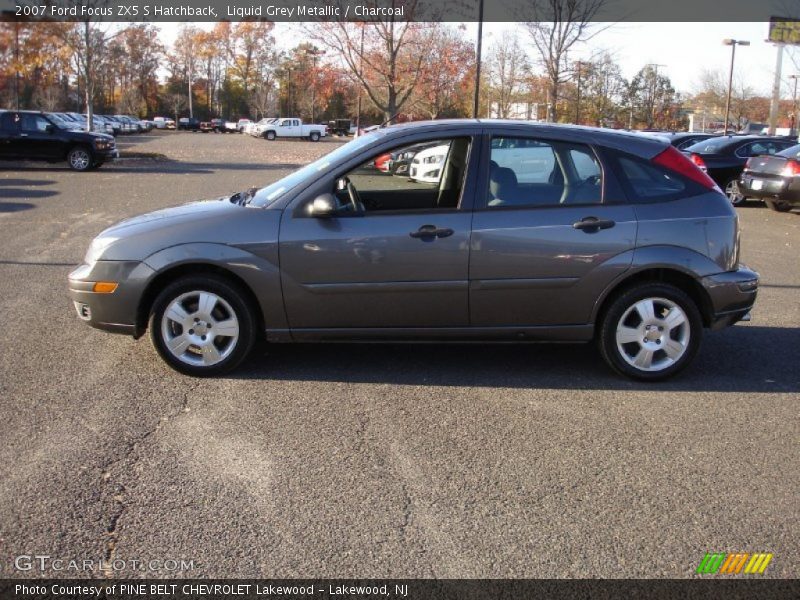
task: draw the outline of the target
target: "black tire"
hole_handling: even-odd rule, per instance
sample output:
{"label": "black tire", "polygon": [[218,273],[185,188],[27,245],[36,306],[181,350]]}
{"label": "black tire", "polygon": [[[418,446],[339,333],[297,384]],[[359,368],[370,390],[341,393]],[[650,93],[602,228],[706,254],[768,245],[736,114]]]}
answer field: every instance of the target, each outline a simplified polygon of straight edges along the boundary
{"label": "black tire", "polygon": [[95,162],[93,156],[91,149],[87,146],[83,145],[78,145],[69,150],[67,157],[67,163],[71,169],[79,172],[89,170]]}
{"label": "black tire", "polygon": [[[610,367],[617,372],[630,378],[645,381],[659,381],[673,376],[686,367],[693,359],[700,345],[702,334],[702,319],[698,307],[689,295],[673,285],[655,282],[638,284],[620,291],[611,301],[598,323],[597,341],[601,354]],[[675,329],[676,339],[685,335],[682,354],[672,362],[662,344],[664,339],[649,341],[643,337],[641,345],[638,340],[631,343],[618,345],[617,328],[630,323],[628,319],[639,319],[639,312],[630,312],[638,302],[652,300],[656,308],[665,306],[660,302],[665,300],[681,309],[685,318],[684,324]],[[646,346],[652,347],[657,342],[658,350],[651,351],[651,359],[656,370],[646,370],[630,364],[637,346],[644,351]],[[638,327],[645,329],[650,326],[645,324],[642,318],[642,324],[628,328],[634,330]],[[659,368],[655,361],[665,363],[664,368]],[[658,317],[656,310],[656,322],[665,322]],[[666,335],[673,336],[672,331],[669,331]],[[653,331],[654,335],[659,335],[659,331]],[[623,356],[623,352],[628,356],[628,360]]]}
{"label": "black tire", "polygon": [[267,131],[264,136],[266,140],[273,141],[276,139],[276,133],[273,131]]}
{"label": "black tire", "polygon": [[[248,356],[256,338],[257,321],[254,310],[243,290],[236,284],[220,276],[211,274],[202,276],[194,275],[181,277],[163,289],[156,298],[152,307],[149,322],[150,337],[154,346],[163,360],[174,369],[187,375],[203,377],[221,375],[234,369]],[[199,346],[190,345],[183,353],[184,359],[178,358],[167,346],[164,329],[170,327],[162,323],[165,311],[177,299],[186,294],[191,295],[195,292],[208,292],[223,300],[228,306],[217,303],[215,310],[222,310],[222,319],[229,319],[231,309],[238,324],[238,339],[229,341],[233,346],[223,359],[211,365],[190,364],[189,360],[199,360],[203,354]],[[216,344],[217,336],[210,343]],[[223,337],[222,344],[228,340]],[[221,353],[227,352],[227,347]]]}
{"label": "black tire", "polygon": [[310,135],[310,140],[313,142],[317,142],[319,141],[321,136],[320,135],[318,132],[312,132]]}
{"label": "black tire", "polygon": [[765,203],[767,207],[774,211],[779,212],[788,212],[793,206],[789,203],[784,201],[768,199],[765,199]]}

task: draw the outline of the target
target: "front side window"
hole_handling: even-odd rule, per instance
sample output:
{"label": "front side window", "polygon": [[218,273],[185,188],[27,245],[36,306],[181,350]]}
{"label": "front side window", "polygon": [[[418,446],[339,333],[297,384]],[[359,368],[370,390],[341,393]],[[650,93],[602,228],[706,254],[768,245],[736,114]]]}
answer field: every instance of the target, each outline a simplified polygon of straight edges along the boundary
{"label": "front side window", "polygon": [[593,151],[587,145],[522,138],[496,137],[492,139],[489,168],[489,187],[487,191],[486,204],[488,208],[550,206],[600,203],[602,199],[602,169]]}
{"label": "front side window", "polygon": [[383,211],[427,210],[456,209],[459,205],[467,168],[471,138],[456,138],[436,140],[397,147],[373,157],[338,180],[334,195],[343,206],[352,205],[354,196],[359,209],[367,213]]}
{"label": "front side window", "polygon": [[21,130],[27,132],[44,132],[51,123],[45,118],[40,115],[38,115],[23,113],[21,120]]}

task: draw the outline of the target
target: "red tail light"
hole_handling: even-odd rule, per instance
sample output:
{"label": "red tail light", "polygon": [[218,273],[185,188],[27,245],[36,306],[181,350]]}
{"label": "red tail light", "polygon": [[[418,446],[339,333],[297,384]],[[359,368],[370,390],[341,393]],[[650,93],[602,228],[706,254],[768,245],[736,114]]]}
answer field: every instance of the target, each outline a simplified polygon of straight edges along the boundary
{"label": "red tail light", "polygon": [[715,182],[703,171],[699,167],[705,167],[705,163],[700,156],[692,153],[689,159],[682,153],[670,145],[667,149],[653,158],[652,162],[660,166],[675,172],[696,182],[709,189],[719,189]]}
{"label": "red tail light", "polygon": [[689,156],[691,162],[699,168],[705,170],[706,166],[704,161],[701,156],[693,153]]}
{"label": "red tail light", "polygon": [[788,159],[786,165],[781,174],[784,176],[792,177],[800,175],[800,162],[793,159]]}
{"label": "red tail light", "polygon": [[751,162],[753,159],[752,157],[747,159],[745,164],[744,169],[745,171],[750,170],[751,166]]}

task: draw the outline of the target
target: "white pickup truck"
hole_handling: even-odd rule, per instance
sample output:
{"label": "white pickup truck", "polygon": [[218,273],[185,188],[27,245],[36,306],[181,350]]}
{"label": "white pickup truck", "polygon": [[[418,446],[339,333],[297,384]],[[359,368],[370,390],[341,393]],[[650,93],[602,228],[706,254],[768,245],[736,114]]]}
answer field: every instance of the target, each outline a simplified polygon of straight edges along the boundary
{"label": "white pickup truck", "polygon": [[261,132],[261,137],[270,140],[274,140],[279,137],[290,137],[308,139],[315,142],[326,136],[327,127],[323,125],[304,125],[299,118],[282,118],[271,124],[264,126]]}

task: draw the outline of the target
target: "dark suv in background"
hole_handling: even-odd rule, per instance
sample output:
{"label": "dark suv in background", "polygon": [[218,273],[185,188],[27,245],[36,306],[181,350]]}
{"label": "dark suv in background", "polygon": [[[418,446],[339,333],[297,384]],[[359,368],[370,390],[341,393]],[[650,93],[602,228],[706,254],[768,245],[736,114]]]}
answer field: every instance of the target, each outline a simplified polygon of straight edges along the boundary
{"label": "dark suv in background", "polygon": [[110,135],[76,130],[66,125],[64,121],[41,112],[29,111],[1,111],[0,116],[0,160],[42,160],[50,162],[66,161],[72,170],[83,171],[100,167],[104,162],[118,156],[114,138]]}

